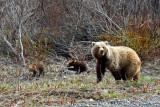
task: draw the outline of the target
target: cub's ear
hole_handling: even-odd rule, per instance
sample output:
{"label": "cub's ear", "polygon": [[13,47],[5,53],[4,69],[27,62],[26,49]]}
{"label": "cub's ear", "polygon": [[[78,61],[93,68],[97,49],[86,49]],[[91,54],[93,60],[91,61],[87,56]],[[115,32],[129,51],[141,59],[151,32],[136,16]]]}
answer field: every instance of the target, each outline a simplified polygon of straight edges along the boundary
{"label": "cub's ear", "polygon": [[37,68],[36,65],[33,65],[32,68],[36,69]]}
{"label": "cub's ear", "polygon": [[105,41],[105,44],[108,45],[109,45],[108,41]]}
{"label": "cub's ear", "polygon": [[92,42],[92,48],[96,43],[97,42]]}

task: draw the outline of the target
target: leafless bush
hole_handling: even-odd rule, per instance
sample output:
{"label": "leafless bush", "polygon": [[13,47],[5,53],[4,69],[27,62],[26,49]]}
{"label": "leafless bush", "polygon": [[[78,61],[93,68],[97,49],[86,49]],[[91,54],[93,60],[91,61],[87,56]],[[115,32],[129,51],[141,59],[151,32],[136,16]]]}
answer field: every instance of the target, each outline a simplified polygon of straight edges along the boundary
{"label": "leafless bush", "polygon": [[[75,44],[80,41],[96,41],[98,36],[102,34],[106,34],[112,36],[121,35],[126,28],[131,25],[130,20],[133,20],[133,25],[141,18],[151,22],[151,25],[148,25],[152,31],[153,30],[159,34],[159,30],[160,22],[159,20],[160,16],[160,1],[158,0],[19,0],[21,1],[15,0],[1,0],[0,3],[0,49],[4,51],[8,51],[13,53],[21,59],[25,64],[25,60],[23,56],[24,52],[28,46],[23,46],[24,41],[25,43],[37,46],[40,39],[44,40],[48,39],[47,45],[50,49],[50,52],[54,54],[60,54],[65,56],[76,57],[73,54],[72,49],[76,47]],[[45,41],[41,42],[44,43]]]}
{"label": "leafless bush", "polygon": [[72,53],[73,59],[75,59],[81,61],[89,60],[93,58],[91,54],[91,50],[90,52],[91,46],[91,42],[89,41],[81,41],[79,42],[75,42],[74,45],[71,50],[71,55]]}
{"label": "leafless bush", "polygon": [[[34,16],[36,12],[36,5],[34,8],[34,1],[29,2],[28,0],[23,0],[19,1],[15,0],[9,1],[11,0],[2,0],[1,3],[2,5],[0,10],[1,14],[0,22],[1,20],[0,27],[1,25],[0,32],[0,37],[2,41],[1,47],[2,46],[7,45],[9,46],[5,48],[5,52],[6,51],[12,50],[9,52],[12,52],[21,59],[24,65],[25,65],[24,51],[23,44],[23,38],[27,38],[27,39],[31,38],[29,37],[30,33],[31,35],[34,33],[30,32],[30,30],[34,30],[35,27],[32,27],[36,25],[33,23],[37,23],[35,20],[37,19],[35,18],[34,17],[34,21],[31,21]],[[37,29],[33,32],[35,33],[38,28],[35,28]],[[31,3],[33,4],[30,4]],[[3,49],[4,51],[4,48]]]}

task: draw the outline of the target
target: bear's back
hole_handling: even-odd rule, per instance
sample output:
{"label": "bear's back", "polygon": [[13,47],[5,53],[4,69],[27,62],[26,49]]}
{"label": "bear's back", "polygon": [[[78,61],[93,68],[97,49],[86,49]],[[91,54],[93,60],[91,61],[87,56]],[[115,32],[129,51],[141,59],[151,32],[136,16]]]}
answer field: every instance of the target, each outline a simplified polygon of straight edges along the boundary
{"label": "bear's back", "polygon": [[138,56],[136,52],[131,48],[124,46],[113,46],[113,50],[114,49],[120,53],[123,53],[124,55],[132,53],[133,54],[137,55]]}
{"label": "bear's back", "polygon": [[[116,47],[112,47],[119,53],[120,60],[123,60],[123,64],[124,63],[126,63],[124,61],[126,61],[127,64],[128,60],[130,62],[135,62],[133,61],[141,62],[139,58],[137,53],[131,48],[124,46],[114,46]],[[125,60],[123,59],[127,59]]]}

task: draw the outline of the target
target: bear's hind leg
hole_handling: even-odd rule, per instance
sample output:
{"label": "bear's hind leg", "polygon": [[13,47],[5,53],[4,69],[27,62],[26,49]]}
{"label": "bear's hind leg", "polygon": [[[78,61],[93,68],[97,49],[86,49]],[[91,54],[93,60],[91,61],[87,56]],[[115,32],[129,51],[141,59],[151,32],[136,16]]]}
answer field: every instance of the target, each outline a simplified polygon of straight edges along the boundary
{"label": "bear's hind leg", "polygon": [[138,81],[140,78],[139,73],[140,75],[140,65],[137,70],[137,72],[133,78],[134,81]]}
{"label": "bear's hind leg", "polygon": [[80,74],[81,72],[81,68],[79,67],[77,67],[76,72],[77,70],[76,74]]}
{"label": "bear's hind leg", "polygon": [[134,81],[138,81],[140,77],[139,76],[139,71],[133,78]]}
{"label": "bear's hind leg", "polygon": [[127,67],[126,72],[126,74],[127,80],[132,80],[134,79],[137,80],[135,79],[139,80],[139,78],[140,66],[139,69],[136,63],[132,63]]}

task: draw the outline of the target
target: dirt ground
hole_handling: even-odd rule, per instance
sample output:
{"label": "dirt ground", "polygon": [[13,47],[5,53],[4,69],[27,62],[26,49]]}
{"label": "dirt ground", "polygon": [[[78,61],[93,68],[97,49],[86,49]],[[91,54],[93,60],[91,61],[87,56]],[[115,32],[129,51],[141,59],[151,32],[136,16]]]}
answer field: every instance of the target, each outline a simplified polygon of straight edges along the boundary
{"label": "dirt ground", "polygon": [[142,62],[141,74],[141,79],[140,83],[127,82],[125,83],[122,81],[118,82],[118,83],[114,80],[109,71],[106,72],[106,77],[104,77],[102,83],[96,84],[95,61],[96,60],[86,61],[89,67],[89,71],[78,75],[74,73],[76,72],[67,70],[66,65],[68,60],[62,57],[60,58],[50,58],[46,59],[43,63],[44,63],[46,68],[44,77],[37,78],[33,78],[29,72],[27,68],[22,66],[15,61],[11,61],[10,59],[0,58],[0,83],[1,81],[0,88],[0,105],[7,106],[41,106],[46,105],[50,106],[59,105],[72,105],[76,103],[84,103],[109,100],[136,99],[140,97],[144,97],[148,98],[155,95],[160,95],[160,59],[155,59]]}

